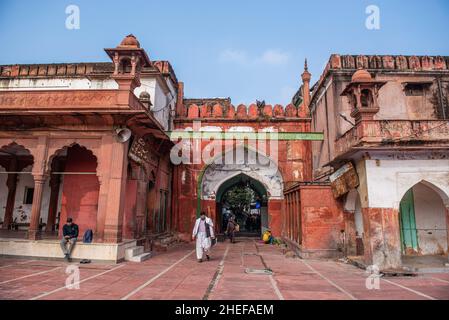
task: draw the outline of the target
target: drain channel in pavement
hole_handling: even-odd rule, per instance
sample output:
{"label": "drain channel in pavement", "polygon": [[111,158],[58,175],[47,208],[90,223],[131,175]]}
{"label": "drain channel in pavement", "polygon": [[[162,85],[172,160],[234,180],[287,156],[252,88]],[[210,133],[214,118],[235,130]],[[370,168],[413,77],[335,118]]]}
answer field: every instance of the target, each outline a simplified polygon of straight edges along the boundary
{"label": "drain channel in pavement", "polygon": [[245,271],[245,273],[250,274],[255,274],[268,275],[272,275],[273,273],[273,271],[269,269],[258,269],[246,268]]}

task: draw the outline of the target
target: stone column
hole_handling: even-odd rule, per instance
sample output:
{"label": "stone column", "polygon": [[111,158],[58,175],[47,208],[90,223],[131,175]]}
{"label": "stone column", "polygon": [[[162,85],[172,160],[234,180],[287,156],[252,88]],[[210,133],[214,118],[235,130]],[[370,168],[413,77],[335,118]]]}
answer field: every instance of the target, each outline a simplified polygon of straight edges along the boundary
{"label": "stone column", "polygon": [[127,158],[128,144],[115,141],[112,142],[111,164],[109,172],[108,187],[106,208],[106,213],[104,225],[104,242],[114,243],[118,243],[122,241],[122,230],[124,209],[127,174],[127,166],[128,160]]}
{"label": "stone column", "polygon": [[34,181],[35,182],[34,189],[33,201],[32,205],[31,214],[30,225],[28,233],[28,239],[33,240],[38,240],[40,237],[39,226],[40,218],[40,214],[42,201],[42,197],[44,184],[46,180],[46,175],[33,175]]}
{"label": "stone column", "polygon": [[281,214],[282,200],[278,199],[270,199],[268,202],[268,225],[274,237],[279,237],[281,234]]}
{"label": "stone column", "polygon": [[47,223],[46,227],[46,231],[52,231],[53,227],[54,227],[57,213],[58,205],[59,194],[60,184],[60,176],[57,174],[52,174],[50,178],[50,189],[51,191],[50,196],[49,207]]}
{"label": "stone column", "polygon": [[8,176],[7,180],[8,194],[7,199],[4,219],[2,228],[4,229],[8,229],[8,228],[13,221],[13,215],[15,200],[16,191],[17,183],[17,179],[18,175],[13,173],[9,173]]}
{"label": "stone column", "polygon": [[[447,235],[448,249],[449,247],[449,205],[447,205],[445,206],[446,218],[446,229]],[[448,257],[448,263],[447,261],[446,266],[449,266],[449,255]]]}
{"label": "stone column", "polygon": [[364,240],[364,256],[365,262],[369,265],[377,265],[380,270],[400,268],[401,264],[401,249],[399,223],[399,213],[397,209],[389,208],[362,208],[365,235]]}
{"label": "stone column", "polygon": [[[6,184],[8,188],[8,193],[6,206],[3,225],[2,228],[7,230],[9,226],[13,221],[13,213],[14,209],[15,199],[17,184],[17,179],[18,175],[15,173],[9,173]],[[15,157],[10,163],[8,170],[11,172],[16,172],[18,169],[17,164],[17,160]]]}
{"label": "stone column", "polygon": [[95,242],[103,242],[104,234],[104,228],[107,206],[108,197],[109,179],[109,174],[112,158],[111,152],[111,148],[113,141],[113,136],[103,136],[101,143],[100,158],[98,161],[98,169],[97,167],[99,186],[99,193],[96,228],[94,239]]}
{"label": "stone column", "polygon": [[33,155],[34,159],[32,174],[35,183],[34,190],[33,200],[31,212],[30,226],[28,231],[27,238],[31,240],[38,240],[40,234],[39,229],[40,215],[42,200],[43,188],[47,177],[46,172],[46,168],[48,148],[48,136],[39,136],[37,142],[37,146]]}
{"label": "stone column", "polygon": [[137,183],[137,188],[136,211],[136,237],[139,238],[144,237],[146,225],[145,216],[147,209],[147,182],[143,179],[139,179]]}

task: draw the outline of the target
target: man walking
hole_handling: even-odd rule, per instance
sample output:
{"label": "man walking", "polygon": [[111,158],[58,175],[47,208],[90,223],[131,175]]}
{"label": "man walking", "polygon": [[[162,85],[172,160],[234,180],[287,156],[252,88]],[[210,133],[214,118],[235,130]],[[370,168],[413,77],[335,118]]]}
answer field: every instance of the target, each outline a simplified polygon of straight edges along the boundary
{"label": "man walking", "polygon": [[205,254],[208,261],[210,258],[211,238],[215,238],[214,233],[213,227],[213,223],[211,219],[207,217],[205,212],[201,212],[200,218],[197,219],[192,233],[192,240],[196,240],[196,253],[198,262],[202,262],[203,254]]}
{"label": "man walking", "polygon": [[74,224],[72,218],[68,218],[66,223],[63,227],[63,237],[61,240],[60,244],[63,252],[65,256],[64,258],[65,260],[70,262],[71,261],[71,257],[70,256],[74,246],[75,246],[77,239],[79,231],[78,225]]}
{"label": "man walking", "polygon": [[231,243],[235,243],[235,233],[237,225],[237,221],[236,223],[235,220],[234,216],[231,216],[228,222],[227,226],[226,233],[229,238],[231,242]]}

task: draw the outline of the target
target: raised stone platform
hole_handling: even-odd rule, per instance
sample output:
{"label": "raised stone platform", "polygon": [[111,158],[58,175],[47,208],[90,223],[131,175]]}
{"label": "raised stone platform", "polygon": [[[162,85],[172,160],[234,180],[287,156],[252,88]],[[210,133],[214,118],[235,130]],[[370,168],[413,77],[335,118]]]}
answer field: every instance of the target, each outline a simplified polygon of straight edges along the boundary
{"label": "raised stone platform", "polygon": [[287,238],[282,237],[282,239],[286,244],[290,250],[294,251],[300,258],[305,259],[333,259],[342,257],[342,253],[336,249],[306,249],[294,242]]}
{"label": "raised stone platform", "polygon": [[[23,239],[16,239],[0,238],[0,256],[29,257],[27,258],[63,259],[63,256],[59,240],[40,240],[36,241]],[[107,243],[94,243],[86,244],[78,241],[72,252],[72,258],[76,260],[81,259],[89,259],[93,261],[116,263],[121,262],[125,260],[125,250],[136,246],[136,240],[129,240],[117,244]]]}

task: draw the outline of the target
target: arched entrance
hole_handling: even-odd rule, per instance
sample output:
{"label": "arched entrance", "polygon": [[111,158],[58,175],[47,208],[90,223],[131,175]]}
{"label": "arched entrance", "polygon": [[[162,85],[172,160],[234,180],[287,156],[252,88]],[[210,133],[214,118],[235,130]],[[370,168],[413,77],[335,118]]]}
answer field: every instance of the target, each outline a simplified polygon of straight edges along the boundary
{"label": "arched entrance", "polygon": [[353,227],[353,232],[354,240],[355,242],[353,247],[351,243],[350,253],[356,256],[364,256],[364,250],[365,236],[363,216],[361,201],[359,193],[357,189],[353,189],[346,195],[345,206],[344,210],[354,216],[351,220],[351,231]]}
{"label": "arched entrance", "polygon": [[238,235],[253,236],[258,236],[268,228],[268,197],[266,188],[258,181],[242,173],[231,178],[223,183],[218,189],[216,199],[216,208],[218,229],[220,233],[224,233],[230,216],[233,215],[240,227],[240,231]]}
{"label": "arched entrance", "polygon": [[[215,203],[215,216],[218,233],[224,229],[223,212],[226,209],[231,211],[226,202],[228,192],[232,191],[236,187],[244,188],[244,185],[252,193],[252,197],[245,206],[245,212],[244,217],[240,217],[240,225],[242,232],[247,229],[246,222],[252,211],[254,215],[260,214],[260,217],[252,217],[257,219],[255,225],[258,227],[250,232],[258,235],[269,227],[278,237],[280,235],[281,225],[281,202],[283,198],[283,179],[276,163],[266,155],[262,153],[247,147],[240,146],[215,158],[213,162],[205,168],[199,182],[199,186],[198,193],[202,201]],[[248,229],[250,229],[251,221],[248,225]]]}
{"label": "arched entrance", "polygon": [[34,159],[30,152],[22,146],[15,143],[0,147],[0,230],[4,230],[1,236],[14,237],[22,231],[23,236],[30,225],[30,220],[34,186],[33,176],[31,175]]}
{"label": "arched entrance", "polygon": [[400,205],[399,220],[400,228],[401,248],[403,260],[407,261],[407,257],[414,256],[441,256],[447,254],[448,250],[448,231],[449,219],[447,210],[448,196],[436,186],[425,181],[421,181],[408,190],[402,198]]}
{"label": "arched entrance", "polygon": [[79,233],[81,237],[88,228],[98,233],[97,226],[97,218],[99,191],[99,181],[97,175],[97,159],[91,150],[77,144],[74,144],[63,148],[50,157],[49,162],[50,171],[47,185],[50,189],[44,192],[43,198],[48,200],[48,210],[41,211],[41,218],[48,223],[45,231],[62,234],[62,228],[65,223],[67,218],[71,217],[75,223],[79,226]]}

